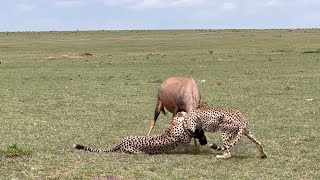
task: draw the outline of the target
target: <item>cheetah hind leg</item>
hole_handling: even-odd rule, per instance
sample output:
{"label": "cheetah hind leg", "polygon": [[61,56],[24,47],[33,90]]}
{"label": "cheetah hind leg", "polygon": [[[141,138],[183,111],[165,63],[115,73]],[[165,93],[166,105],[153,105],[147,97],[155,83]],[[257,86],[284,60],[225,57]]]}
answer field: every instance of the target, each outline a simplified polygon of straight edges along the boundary
{"label": "cheetah hind leg", "polygon": [[250,131],[246,130],[245,135],[247,137],[253,142],[258,145],[259,150],[260,154],[260,157],[263,158],[267,158],[267,154],[265,153],[262,145],[261,142],[260,142],[257,140],[255,138],[251,133]]}

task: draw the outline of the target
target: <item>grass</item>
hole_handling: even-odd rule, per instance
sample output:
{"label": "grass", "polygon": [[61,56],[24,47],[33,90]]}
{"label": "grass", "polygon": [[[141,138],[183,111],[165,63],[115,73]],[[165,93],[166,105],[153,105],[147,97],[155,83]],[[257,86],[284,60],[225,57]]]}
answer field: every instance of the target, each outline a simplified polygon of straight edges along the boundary
{"label": "grass", "polygon": [[17,145],[18,144],[15,144],[7,146],[6,150],[0,150],[0,155],[3,156],[8,157],[6,158],[15,157],[27,155],[30,155],[31,153],[31,151],[23,148]]}
{"label": "grass", "polygon": [[[319,126],[320,88],[320,57],[316,50],[320,47],[320,30],[194,30],[192,31],[111,31],[67,32],[34,32],[0,33],[0,80],[0,153],[0,179],[90,179],[94,178],[137,179],[317,179],[320,175]],[[258,149],[244,137],[232,151],[232,158],[228,160],[218,160],[214,157],[217,153],[204,146],[200,155],[193,155],[193,146],[179,148],[167,154],[150,156],[144,154],[134,155],[117,153],[99,154],[77,151],[71,148],[75,142],[95,147],[111,147],[128,135],[146,135],[154,111],[156,91],[159,84],[169,76],[182,76],[193,77],[197,82],[202,94],[202,100],[212,105],[239,109],[249,120],[249,126],[255,136],[264,144],[269,157],[263,160],[258,158]],[[170,121],[170,115],[161,115],[153,134],[162,132]],[[221,144],[219,133],[207,134],[208,141]],[[4,155],[10,148],[19,155],[10,157]]]}

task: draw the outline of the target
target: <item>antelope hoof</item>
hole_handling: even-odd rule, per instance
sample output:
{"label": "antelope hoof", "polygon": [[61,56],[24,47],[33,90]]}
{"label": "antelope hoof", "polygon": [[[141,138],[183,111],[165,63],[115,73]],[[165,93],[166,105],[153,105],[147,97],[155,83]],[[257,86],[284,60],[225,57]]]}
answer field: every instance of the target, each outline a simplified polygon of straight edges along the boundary
{"label": "antelope hoof", "polygon": [[200,154],[201,152],[201,150],[199,149],[195,149],[195,154]]}

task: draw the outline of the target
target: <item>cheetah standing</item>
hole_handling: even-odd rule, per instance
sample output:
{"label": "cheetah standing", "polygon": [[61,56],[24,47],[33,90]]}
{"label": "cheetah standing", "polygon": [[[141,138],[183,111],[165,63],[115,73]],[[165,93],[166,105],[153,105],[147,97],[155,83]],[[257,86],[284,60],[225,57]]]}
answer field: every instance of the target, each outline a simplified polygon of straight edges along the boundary
{"label": "cheetah standing", "polygon": [[194,134],[191,133],[185,129],[184,120],[185,112],[179,112],[173,119],[171,123],[164,133],[158,135],[148,136],[129,136],[123,139],[119,144],[114,147],[110,149],[97,149],[84,146],[78,144],[74,145],[74,148],[94,152],[117,152],[134,153],[138,153],[157,154],[166,152],[172,150],[181,144],[186,144],[190,143],[192,137],[198,138],[201,144],[203,145],[207,143],[203,131],[196,130]]}
{"label": "cheetah standing", "polygon": [[[211,148],[224,151],[222,155],[217,155],[216,158],[230,158],[231,156],[230,149],[238,142],[242,135],[246,136],[252,141],[258,145],[260,153],[261,158],[266,158],[267,156],[263,149],[262,144],[258,141],[255,138],[248,129],[246,120],[244,116],[237,110],[226,109],[218,108],[210,108],[206,105],[199,105],[199,107],[189,112],[185,117],[186,122],[188,123],[187,126],[188,131],[194,132],[198,129],[202,129],[205,131],[210,132],[221,131],[222,135],[223,147],[219,147],[215,144],[209,145]],[[233,137],[234,139],[233,143],[229,143]]]}

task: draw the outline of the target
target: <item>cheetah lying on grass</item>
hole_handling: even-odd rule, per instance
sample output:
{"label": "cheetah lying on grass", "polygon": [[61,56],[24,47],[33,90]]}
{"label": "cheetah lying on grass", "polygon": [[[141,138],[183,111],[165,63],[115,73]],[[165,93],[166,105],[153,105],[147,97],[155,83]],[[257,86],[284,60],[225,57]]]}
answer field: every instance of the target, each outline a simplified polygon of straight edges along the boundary
{"label": "cheetah lying on grass", "polygon": [[135,153],[158,154],[167,152],[174,149],[181,144],[189,144],[192,137],[198,138],[201,145],[205,145],[207,143],[206,138],[202,130],[195,130],[194,133],[191,133],[185,129],[185,122],[184,117],[186,113],[184,112],[180,112],[173,118],[172,122],[169,126],[164,133],[158,135],[148,136],[129,136],[123,139],[119,144],[114,147],[110,149],[97,149],[84,146],[78,144],[74,145],[74,148],[94,152],[116,152]]}

